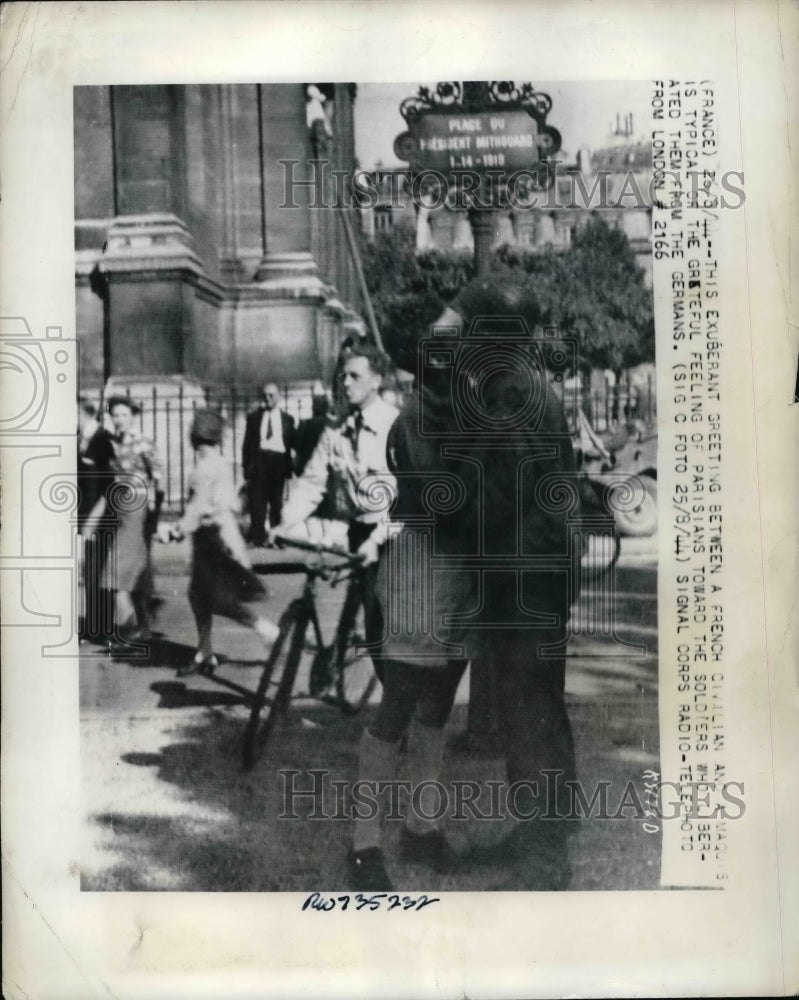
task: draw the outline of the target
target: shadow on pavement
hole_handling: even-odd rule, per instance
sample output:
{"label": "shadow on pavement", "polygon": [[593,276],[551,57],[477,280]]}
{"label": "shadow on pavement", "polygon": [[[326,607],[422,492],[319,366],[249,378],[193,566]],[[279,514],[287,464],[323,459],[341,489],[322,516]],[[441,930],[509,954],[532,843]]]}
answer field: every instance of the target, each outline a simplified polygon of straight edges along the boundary
{"label": "shadow on pavement", "polygon": [[122,663],[139,668],[177,668],[189,663],[195,654],[196,648],[182,643],[178,643],[157,634],[145,642],[141,641],[132,646],[130,652],[126,652],[124,645],[120,644],[113,647],[112,658],[114,662]]}
{"label": "shadow on pavement", "polygon": [[189,688],[185,683],[164,681],[151,684],[149,688],[160,696],[157,708],[174,709],[220,705],[245,705],[245,700],[242,696],[220,691],[197,690]]}
{"label": "shadow on pavement", "polygon": [[[122,753],[120,762],[128,767],[155,768],[157,780],[175,789],[170,795],[182,812],[176,816],[129,814],[111,809],[92,818],[112,838],[114,854],[125,858],[84,879],[84,890],[302,891],[348,889],[343,869],[351,826],[345,818],[334,818],[340,806],[329,784],[324,799],[314,801],[301,793],[312,788],[312,769],[328,770],[331,779],[346,780],[354,775],[358,740],[369,715],[347,720],[323,708],[302,714],[276,732],[262,759],[251,772],[243,772],[240,762],[243,719],[231,717],[229,706],[211,710],[197,722],[175,729],[175,739],[158,753]],[[660,835],[644,833],[640,822],[626,819],[584,820],[574,840],[572,890],[652,889],[658,886]],[[627,714],[626,719],[609,718],[600,710],[572,704],[581,781],[588,790],[600,780],[609,782],[610,813],[616,812],[624,787],[633,781],[642,795],[642,763],[623,752],[638,743],[646,725]],[[517,886],[502,883],[502,870],[481,868],[442,876],[398,859],[398,823],[388,822],[384,833],[388,867],[396,885],[406,891],[481,891],[493,886],[510,892]],[[446,778],[484,782],[504,780],[503,761],[454,755],[448,761]],[[449,823],[449,836],[461,850],[467,843],[495,841],[512,826],[512,821]],[[465,706],[457,706],[455,729],[465,726]],[[603,733],[601,749],[586,728]]]}
{"label": "shadow on pavement", "polygon": [[[122,737],[129,744],[113,763],[120,768],[150,769],[170,807],[143,811],[138,799],[135,812],[106,806],[89,818],[108,863],[84,875],[82,888],[95,891],[280,891],[347,890],[343,866],[351,828],[330,785],[321,803],[300,794],[286,802],[292,780],[298,793],[309,789],[312,769],[328,771],[331,779],[345,781],[354,777],[358,742],[375,709],[372,705],[358,717],[344,717],[326,706],[294,705],[288,719],[274,732],[261,760],[250,773],[242,770],[241,757],[246,714],[244,697],[210,687],[206,679],[189,677],[182,681],[159,681],[148,687],[158,698],[157,709],[189,709],[190,715],[166,729],[168,742],[156,753],[137,750],[134,727]],[[587,633],[575,638],[567,668],[568,706],[573,726],[580,779],[589,796],[599,782],[608,782],[611,813],[631,782],[643,796],[643,772],[659,768],[656,636],[656,571],[652,566],[623,566],[616,571],[615,634],[628,641],[638,641],[637,625],[654,630],[642,655],[621,656],[611,640]],[[574,839],[572,890],[653,890],[659,886],[660,832],[646,833],[640,821],[620,814],[618,819],[585,819]],[[386,824],[385,844],[389,870],[397,887],[407,891],[480,891],[496,885],[499,872],[482,869],[441,876],[398,859],[398,822]],[[503,781],[503,760],[449,752],[444,780]],[[508,822],[449,823],[450,836],[456,843],[492,841],[508,830]],[[132,661],[132,666],[181,666],[194,654],[193,646],[158,639],[148,662]],[[466,729],[466,705],[457,705],[451,723],[452,734]],[[228,666],[258,666],[260,661],[228,660]],[[579,611],[595,607],[590,594],[586,595]],[[125,782],[125,772],[116,771],[115,781]]]}

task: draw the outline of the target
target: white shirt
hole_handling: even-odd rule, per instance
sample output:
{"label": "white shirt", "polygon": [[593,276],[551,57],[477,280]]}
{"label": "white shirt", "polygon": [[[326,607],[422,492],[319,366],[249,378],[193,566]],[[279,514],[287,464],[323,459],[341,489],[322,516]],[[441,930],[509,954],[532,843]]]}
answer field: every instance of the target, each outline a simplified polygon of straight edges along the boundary
{"label": "white shirt", "polygon": [[335,515],[339,519],[378,524],[372,537],[380,544],[387,536],[388,512],[396,491],[394,478],[387,468],[387,437],[399,411],[378,396],[361,412],[363,421],[355,450],[356,415],[352,413],[342,425],[325,429],[301,476],[293,485],[282,515],[282,526],[290,527],[311,517],[325,496],[331,496]]}
{"label": "white shirt", "polygon": [[[280,453],[285,452],[285,446],[282,435],[282,424],[281,411],[277,406],[272,409],[265,409],[261,422],[260,435],[260,446],[261,450],[272,451]],[[271,436],[267,437],[270,421],[272,430]]]}

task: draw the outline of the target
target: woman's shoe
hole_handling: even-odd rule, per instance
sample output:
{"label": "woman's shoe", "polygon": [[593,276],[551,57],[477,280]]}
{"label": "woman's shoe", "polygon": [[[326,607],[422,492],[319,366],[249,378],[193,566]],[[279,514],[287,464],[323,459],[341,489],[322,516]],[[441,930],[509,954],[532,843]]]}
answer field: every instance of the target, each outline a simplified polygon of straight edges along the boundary
{"label": "woman's shoe", "polygon": [[200,674],[208,676],[212,675],[219,664],[216,656],[213,654],[205,658],[199,658],[196,656],[190,663],[182,665],[177,671],[177,676],[181,677],[188,676],[195,674]]}
{"label": "woman's shoe", "polygon": [[151,642],[155,636],[147,629],[123,626],[116,637],[108,637],[105,644],[107,654],[116,657],[124,657],[130,655],[140,655],[142,644]]}
{"label": "woman's shoe", "polygon": [[128,640],[133,643],[144,642],[150,642],[155,638],[154,633],[147,627],[142,627],[134,630],[130,633]]}
{"label": "woman's shoe", "polygon": [[212,676],[219,665],[216,655],[212,654],[212,655],[203,660],[198,668],[200,673],[206,676]]}

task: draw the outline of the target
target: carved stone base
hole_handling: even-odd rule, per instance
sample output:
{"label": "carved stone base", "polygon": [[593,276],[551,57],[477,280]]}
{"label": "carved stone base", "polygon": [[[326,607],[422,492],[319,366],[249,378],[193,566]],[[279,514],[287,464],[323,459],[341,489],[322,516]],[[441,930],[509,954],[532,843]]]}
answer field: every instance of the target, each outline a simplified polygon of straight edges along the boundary
{"label": "carved stone base", "polygon": [[306,296],[317,297],[326,292],[327,287],[319,277],[316,264],[310,252],[296,252],[266,253],[255,276],[255,281],[259,286],[267,288],[271,291],[283,292],[288,296]]}
{"label": "carved stone base", "polygon": [[193,239],[187,227],[177,216],[167,213],[124,216],[115,218],[108,229],[106,248],[102,260],[102,269],[107,272],[183,270],[199,275],[205,274],[202,264],[194,249]]}

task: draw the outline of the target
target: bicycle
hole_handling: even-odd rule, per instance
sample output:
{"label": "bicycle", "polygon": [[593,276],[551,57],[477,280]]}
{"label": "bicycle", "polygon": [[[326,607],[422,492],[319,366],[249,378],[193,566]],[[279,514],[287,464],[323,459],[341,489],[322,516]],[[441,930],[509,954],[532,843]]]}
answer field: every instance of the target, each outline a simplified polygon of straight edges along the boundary
{"label": "bicycle", "polygon": [[[361,711],[368,702],[377,685],[377,677],[370,660],[357,652],[365,642],[358,625],[363,612],[357,569],[361,565],[358,557],[342,549],[301,540],[281,539],[281,544],[320,556],[320,562],[299,561],[255,564],[252,569],[263,574],[305,574],[306,579],[300,596],[291,601],[279,621],[279,634],[266,661],[257,689],[249,698],[251,708],[243,745],[244,767],[251,769],[260,756],[278,720],[285,715],[291,700],[304,652],[313,652],[307,696],[331,705],[350,715]],[[332,643],[324,643],[316,601],[316,588],[319,580],[328,580],[333,587],[347,579],[348,585]],[[322,556],[334,556],[334,561],[322,562]],[[309,625],[312,629],[311,644],[308,640]]]}

